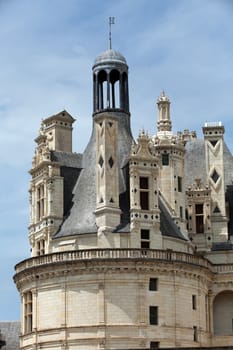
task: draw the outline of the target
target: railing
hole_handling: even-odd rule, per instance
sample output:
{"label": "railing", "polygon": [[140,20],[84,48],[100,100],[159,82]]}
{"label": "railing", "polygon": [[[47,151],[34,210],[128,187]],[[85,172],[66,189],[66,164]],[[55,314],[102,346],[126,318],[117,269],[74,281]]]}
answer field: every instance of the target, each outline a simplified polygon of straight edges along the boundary
{"label": "railing", "polygon": [[233,273],[233,264],[222,264],[220,265],[213,265],[212,267],[212,271],[216,273]]}
{"label": "railing", "polygon": [[113,260],[122,259],[131,259],[150,260],[170,262],[176,262],[195,265],[202,267],[207,268],[212,270],[213,266],[208,260],[201,257],[186,253],[178,252],[167,250],[139,249],[92,249],[88,250],[81,250],[62,252],[53,253],[45,255],[34,257],[23,261],[16,265],[15,269],[17,273],[29,268],[55,263],[63,262],[76,261],[83,261],[96,259],[99,260],[104,260],[109,259]]}
{"label": "railing", "polygon": [[222,126],[222,122],[220,121],[218,122],[206,122],[204,123],[204,127],[221,127]]}

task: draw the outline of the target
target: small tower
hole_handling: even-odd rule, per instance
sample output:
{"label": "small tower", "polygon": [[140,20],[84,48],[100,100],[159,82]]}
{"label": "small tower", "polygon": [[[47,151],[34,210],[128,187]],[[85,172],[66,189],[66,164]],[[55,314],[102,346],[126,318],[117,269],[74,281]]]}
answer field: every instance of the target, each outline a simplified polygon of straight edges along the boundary
{"label": "small tower", "polygon": [[184,231],[186,227],[185,220],[185,202],[184,179],[184,155],[185,151],[183,138],[181,134],[175,135],[172,132],[172,124],[170,114],[170,101],[163,90],[157,101],[158,109],[158,120],[157,124],[158,128],[158,132],[153,139],[156,153],[160,161],[161,166],[160,169],[159,182],[158,186],[164,203],[169,211],[176,225]]}
{"label": "small tower", "polygon": [[209,185],[211,190],[212,210],[211,217],[213,234],[213,238],[214,242],[219,242],[228,240],[228,223],[226,215],[225,198],[224,168],[223,159],[223,153],[224,141],[223,137],[224,133],[224,127],[220,121],[216,123],[205,123],[203,130],[205,145],[206,173]]}
{"label": "small tower", "polygon": [[157,103],[158,107],[158,123],[157,121],[158,135],[161,131],[161,133],[166,132],[171,132],[172,128],[172,125],[170,117],[170,101],[168,97],[165,94],[164,89],[158,99]]}

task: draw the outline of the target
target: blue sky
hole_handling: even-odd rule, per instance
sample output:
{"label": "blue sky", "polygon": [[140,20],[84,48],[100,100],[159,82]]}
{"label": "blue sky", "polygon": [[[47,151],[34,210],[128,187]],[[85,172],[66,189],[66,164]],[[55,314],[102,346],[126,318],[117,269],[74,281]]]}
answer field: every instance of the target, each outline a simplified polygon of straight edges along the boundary
{"label": "blue sky", "polygon": [[30,178],[28,174],[35,146],[34,141],[39,129],[41,119],[65,109],[77,120],[73,132],[75,152],[82,152],[90,136],[92,121],[92,65],[96,56],[108,47],[108,16],[115,16],[115,24],[113,28],[113,48],[118,50],[126,57],[129,67],[129,80],[131,115],[133,134],[137,137],[139,129],[144,128],[151,136],[156,130],[157,113],[156,100],[163,88],[171,100],[171,112],[174,131],[187,129],[196,131],[201,138],[201,129],[205,121],[222,121],[225,126],[225,139],[232,152],[233,148],[233,71],[232,67],[233,57],[233,4],[231,0],[101,0],[0,0],[0,139],[1,183],[0,192],[1,248],[0,281],[0,320],[17,320],[20,316],[19,296],[12,280],[15,264],[31,255],[27,237],[27,228],[29,221],[29,198],[28,191]]}

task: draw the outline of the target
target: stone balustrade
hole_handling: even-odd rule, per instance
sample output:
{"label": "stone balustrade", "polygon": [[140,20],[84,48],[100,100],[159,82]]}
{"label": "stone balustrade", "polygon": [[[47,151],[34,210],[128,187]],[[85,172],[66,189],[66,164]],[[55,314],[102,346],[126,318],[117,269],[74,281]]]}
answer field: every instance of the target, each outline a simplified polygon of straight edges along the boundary
{"label": "stone balustrade", "polygon": [[191,254],[166,250],[142,249],[91,249],[87,250],[81,250],[61,252],[53,253],[30,258],[19,263],[15,266],[16,274],[26,269],[39,266],[53,263],[75,261],[82,261],[95,259],[99,260],[114,259],[130,259],[151,260],[169,262],[176,262],[195,265],[202,267],[207,268],[214,272],[219,273],[228,273],[233,272],[233,265],[213,265],[206,259],[200,256],[196,256]]}
{"label": "stone balustrade", "polygon": [[27,259],[16,265],[15,269],[17,274],[18,273],[26,269],[38,266],[45,265],[52,263],[72,261],[98,259],[96,260],[117,259],[131,259],[150,260],[170,262],[176,262],[195,265],[206,268],[215,273],[233,273],[233,264],[217,264],[219,265],[212,264],[206,259],[200,256],[195,256],[195,255],[167,250],[141,249],[90,249],[88,250],[81,250],[61,252],[43,255]]}

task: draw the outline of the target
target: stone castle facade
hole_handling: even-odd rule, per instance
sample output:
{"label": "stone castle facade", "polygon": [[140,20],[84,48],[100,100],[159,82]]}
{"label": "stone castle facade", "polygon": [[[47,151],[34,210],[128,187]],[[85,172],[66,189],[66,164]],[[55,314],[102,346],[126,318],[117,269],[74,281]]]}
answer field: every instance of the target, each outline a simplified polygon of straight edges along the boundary
{"label": "stone castle facade", "polygon": [[233,246],[231,240],[233,232],[233,158],[224,141],[224,126],[220,123],[206,123],[203,128],[204,139],[198,139],[195,132],[173,133],[169,99],[163,91],[157,100],[158,110],[157,132],[150,138],[144,131],[140,132],[136,142],[133,138],[130,126],[128,83],[128,67],[125,58],[117,51],[110,49],[96,58],[93,68],[93,128],[91,137],[83,155],[72,151],[72,126],[75,119],[65,110],[42,121],[31,168],[29,238],[31,246],[31,257],[16,265],[15,282],[21,297],[22,309],[20,350],[44,349],[69,350],[171,348],[192,348],[233,346]]}

